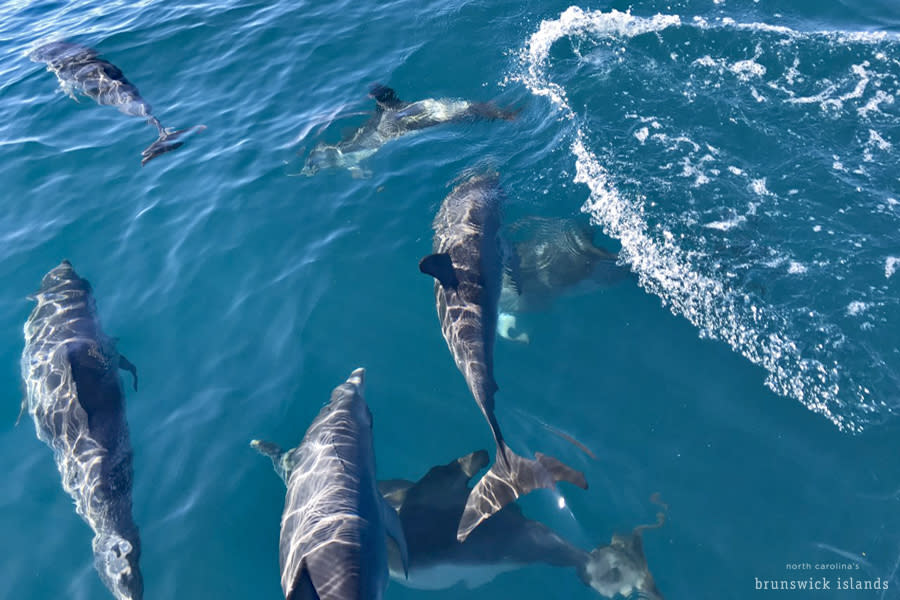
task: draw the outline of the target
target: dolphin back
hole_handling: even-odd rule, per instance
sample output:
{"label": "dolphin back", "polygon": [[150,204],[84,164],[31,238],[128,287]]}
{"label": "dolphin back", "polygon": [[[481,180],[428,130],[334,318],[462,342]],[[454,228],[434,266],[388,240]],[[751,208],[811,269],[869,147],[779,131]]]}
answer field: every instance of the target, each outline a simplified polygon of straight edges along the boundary
{"label": "dolphin back", "polygon": [[[330,403],[324,406],[308,430],[292,461],[281,527],[280,552],[283,591],[287,599],[316,598],[323,600],[380,599],[388,582],[387,535],[394,537],[405,557],[406,551],[402,530],[398,531],[396,514],[383,499],[377,488],[371,415],[364,399],[364,369],[357,369],[332,394]],[[270,448],[269,456],[279,457],[274,448]]]}
{"label": "dolphin back", "polygon": [[132,518],[132,455],[125,413],[123,388],[118,369],[132,364],[117,353],[114,342],[103,333],[96,312],[90,284],[78,276],[67,260],[43,277],[41,288],[33,297],[38,303],[25,325],[26,344],[21,363],[26,390],[26,407],[35,424],[37,436],[52,448],[64,489],[75,501],[76,511],[94,530],[93,549],[96,568],[101,579],[118,600],[141,600],[143,591],[143,582],[139,564],[141,545],[138,530]]}

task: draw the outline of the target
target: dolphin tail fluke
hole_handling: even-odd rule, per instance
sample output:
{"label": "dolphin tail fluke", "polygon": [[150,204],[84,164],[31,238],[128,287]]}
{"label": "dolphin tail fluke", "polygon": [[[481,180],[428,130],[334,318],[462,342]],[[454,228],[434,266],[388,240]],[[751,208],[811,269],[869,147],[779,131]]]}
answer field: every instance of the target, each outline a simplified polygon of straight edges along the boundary
{"label": "dolphin tail fluke", "polygon": [[491,103],[483,103],[478,102],[471,103],[467,111],[470,116],[477,119],[492,120],[500,120],[512,121],[516,119],[522,109],[503,109]]}
{"label": "dolphin tail fluke", "polygon": [[145,166],[151,159],[179,148],[185,143],[179,140],[189,134],[202,131],[207,128],[204,124],[181,130],[170,129],[159,127],[159,138],[142,152],[141,166]]}
{"label": "dolphin tail fluke", "polygon": [[510,503],[534,490],[542,488],[553,489],[558,481],[566,481],[586,490],[588,486],[583,473],[571,468],[555,458],[539,453],[535,453],[535,459],[528,459],[516,454],[502,443],[498,448],[498,454],[492,467],[481,479],[470,493],[458,527],[457,536],[458,541],[463,542],[478,525]]}

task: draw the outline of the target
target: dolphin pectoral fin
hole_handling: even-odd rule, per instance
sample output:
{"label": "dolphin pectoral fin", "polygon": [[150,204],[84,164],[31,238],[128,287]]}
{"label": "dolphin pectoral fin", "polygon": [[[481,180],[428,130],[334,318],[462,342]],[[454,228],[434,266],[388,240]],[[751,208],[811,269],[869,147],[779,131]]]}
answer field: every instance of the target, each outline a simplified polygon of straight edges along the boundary
{"label": "dolphin pectoral fin", "polygon": [[450,255],[446,253],[430,254],[422,259],[419,264],[420,272],[430,275],[439,281],[444,288],[456,288],[459,284],[452,262]]}
{"label": "dolphin pectoral fin", "polygon": [[21,403],[20,410],[15,423],[15,426],[17,426],[21,420],[22,416],[26,413],[27,409],[27,397],[24,397]]}
{"label": "dolphin pectoral fin", "polygon": [[497,331],[500,336],[505,339],[526,344],[530,344],[530,338],[526,332],[514,333],[518,329],[516,316],[508,313],[501,312],[498,316],[497,325]]}
{"label": "dolphin pectoral fin", "polygon": [[279,460],[284,451],[281,447],[274,443],[257,439],[255,439],[250,442],[251,447],[261,454],[268,457],[274,461]]}
{"label": "dolphin pectoral fin", "polygon": [[274,443],[261,440],[255,439],[250,442],[250,446],[262,455],[269,457],[273,464],[273,468],[286,484],[289,476],[284,459],[285,455],[285,451],[278,445]]}
{"label": "dolphin pectoral fin", "polygon": [[358,166],[352,166],[347,168],[348,169],[353,179],[368,179],[372,177],[372,171]]}
{"label": "dolphin pectoral fin", "polygon": [[119,354],[119,369],[125,370],[131,373],[133,378],[133,388],[136,393],[138,389],[138,376],[136,366],[132,363],[125,357]]}
{"label": "dolphin pectoral fin", "polygon": [[582,473],[549,456],[537,452],[533,460],[518,455],[501,443],[498,447],[494,465],[476,485],[470,493],[458,527],[457,536],[458,541],[463,542],[476,527],[508,504],[536,489],[542,488],[553,489],[558,481],[567,481],[583,489],[587,489],[587,483]]}
{"label": "dolphin pectoral fin", "polygon": [[182,141],[174,141],[191,133],[202,131],[206,129],[206,125],[200,125],[181,130],[161,129],[158,139],[142,152],[142,156],[141,165],[143,166],[151,160],[156,157],[180,148],[185,143]]}
{"label": "dolphin pectoral fin", "polygon": [[409,560],[408,553],[408,549],[404,533],[398,512],[385,500],[382,504],[383,521],[385,526],[386,533],[395,543],[400,554],[405,577],[408,579]]}
{"label": "dolphin pectoral fin", "polygon": [[376,83],[370,89],[369,96],[375,100],[379,109],[384,110],[400,110],[407,104],[399,99],[396,93],[392,88]]}
{"label": "dolphin pectoral fin", "polygon": [[62,83],[60,85],[60,91],[69,98],[77,103],[81,103],[81,100],[77,96],[73,87],[70,84]]}

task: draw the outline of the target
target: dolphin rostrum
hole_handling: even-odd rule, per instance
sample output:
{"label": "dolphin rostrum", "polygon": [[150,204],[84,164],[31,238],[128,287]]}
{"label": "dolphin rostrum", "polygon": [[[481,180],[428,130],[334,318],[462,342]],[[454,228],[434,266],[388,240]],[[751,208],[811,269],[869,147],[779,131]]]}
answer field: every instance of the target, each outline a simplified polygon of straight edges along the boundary
{"label": "dolphin rostrum", "polygon": [[518,497],[538,488],[553,488],[557,481],[567,481],[583,488],[587,487],[584,475],[552,457],[537,452],[534,459],[527,459],[515,453],[506,445],[494,412],[494,395],[498,388],[493,375],[493,354],[505,251],[500,235],[502,193],[496,173],[474,175],[455,187],[444,200],[434,220],[433,253],[420,261],[420,271],[435,277],[434,290],[437,309],[443,335],[459,370],[463,373],[469,388],[489,425],[496,443],[496,458],[493,466],[481,479],[470,494],[458,528],[458,540],[463,541],[483,521]]}
{"label": "dolphin rostrum", "polygon": [[286,452],[269,442],[255,440],[250,444],[262,453],[271,457],[278,473],[287,483],[287,491],[281,524],[280,549],[281,583],[286,600],[344,600],[381,599],[388,582],[387,535],[395,541],[403,565],[407,563],[406,543],[398,516],[382,497],[377,488],[371,414],[364,398],[364,369],[353,370],[347,381],[333,390],[330,402],[323,407],[307,431],[300,445]]}
{"label": "dolphin rostrum", "polygon": [[144,118],[157,129],[158,139],[142,152],[142,166],[157,156],[175,150],[183,145],[184,141],[176,141],[187,133],[205,130],[203,125],[177,131],[163,126],[153,114],[150,106],[140,95],[136,87],[126,78],[118,67],[101,58],[96,50],[80,45],[58,41],[44,44],[33,51],[30,56],[32,61],[46,63],[47,69],[56,75],[63,90],[77,102],[76,91],[94,99],[98,104],[115,106],[124,114]]}
{"label": "dolphin rostrum", "polygon": [[310,176],[315,175],[320,169],[335,168],[347,168],[355,178],[370,177],[370,172],[360,166],[360,162],[378,151],[385,143],[402,136],[444,123],[481,120],[513,120],[518,111],[504,110],[490,103],[445,98],[420,100],[415,102],[405,102],[399,99],[393,89],[376,83],[370,90],[369,96],[376,101],[376,110],[367,122],[350,136],[333,145],[320,143],[310,153],[300,174]]}
{"label": "dolphin rostrum", "polygon": [[[642,530],[661,526],[664,520],[663,512],[657,514],[658,524],[637,526],[628,536],[614,535],[611,543],[588,552],[572,544],[544,524],[526,518],[516,503],[509,504],[480,526],[461,544],[456,540],[456,528],[465,506],[472,476],[488,464],[488,453],[480,450],[429,470],[427,474],[416,482],[394,479],[379,482],[379,489],[399,514],[409,549],[408,579],[403,577],[399,557],[395,552],[390,555],[391,575],[403,584],[418,589],[445,589],[460,583],[471,589],[488,582],[501,573],[536,564],[574,569],[583,583],[604,596],[614,598],[618,593],[627,598],[634,593],[648,600],[662,600],[644,557],[641,539]],[[654,502],[666,507],[654,496]]]}
{"label": "dolphin rostrum", "polygon": [[27,411],[34,421],[37,437],[52,448],[64,489],[75,501],[76,511],[94,530],[93,547],[95,567],[102,581],[118,600],[142,600],[143,581],[139,565],[141,542],[132,514],[132,453],[125,414],[124,393],[118,372],[119,368],[131,371],[137,390],[137,376],[135,366],[117,352],[114,341],[102,331],[89,281],[79,277],[69,262],[65,260],[44,276],[39,290],[33,297],[37,303],[24,327],[25,343],[21,364],[26,393],[20,416]]}

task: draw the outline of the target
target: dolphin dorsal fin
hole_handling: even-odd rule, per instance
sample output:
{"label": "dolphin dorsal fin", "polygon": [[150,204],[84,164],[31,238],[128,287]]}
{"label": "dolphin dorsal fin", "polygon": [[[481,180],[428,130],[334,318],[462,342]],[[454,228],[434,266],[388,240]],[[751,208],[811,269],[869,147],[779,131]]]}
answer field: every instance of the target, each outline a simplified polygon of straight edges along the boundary
{"label": "dolphin dorsal fin", "polygon": [[396,93],[392,88],[379,84],[375,84],[370,89],[369,95],[375,100],[378,108],[382,110],[399,110],[406,106],[406,103],[399,99]]}
{"label": "dolphin dorsal fin", "polygon": [[408,580],[409,559],[406,540],[398,512],[387,502],[389,501],[383,499],[382,503],[383,520],[387,536],[391,538],[396,545],[401,557],[404,573]]}
{"label": "dolphin dorsal fin", "polygon": [[422,259],[419,264],[420,271],[433,277],[438,280],[445,289],[450,288],[456,288],[459,284],[452,262],[450,255],[447,253],[437,253],[426,256]]}

